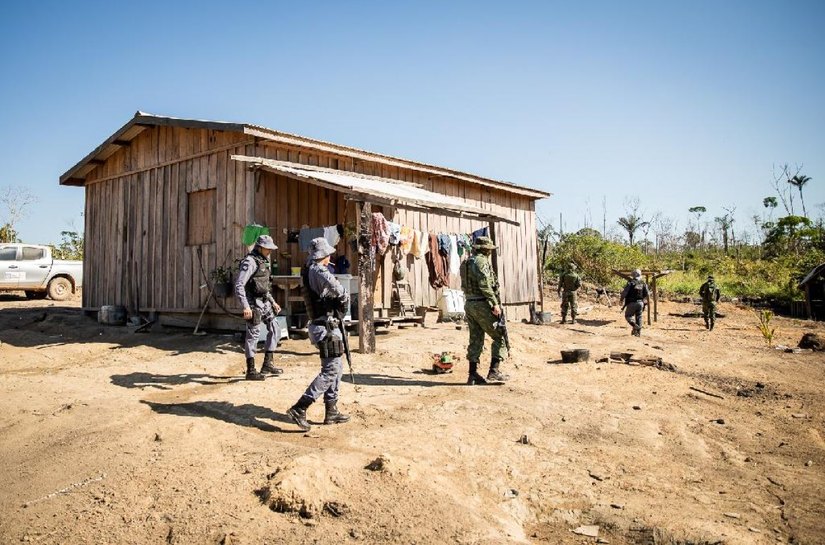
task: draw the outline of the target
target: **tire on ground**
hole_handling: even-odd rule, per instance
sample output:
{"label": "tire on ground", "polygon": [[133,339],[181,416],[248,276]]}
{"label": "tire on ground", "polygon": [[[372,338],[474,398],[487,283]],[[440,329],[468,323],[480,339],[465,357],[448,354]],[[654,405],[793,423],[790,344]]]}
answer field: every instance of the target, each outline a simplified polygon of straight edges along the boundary
{"label": "tire on ground", "polygon": [[66,277],[56,277],[49,282],[47,290],[50,298],[57,301],[67,300],[72,295],[72,284]]}

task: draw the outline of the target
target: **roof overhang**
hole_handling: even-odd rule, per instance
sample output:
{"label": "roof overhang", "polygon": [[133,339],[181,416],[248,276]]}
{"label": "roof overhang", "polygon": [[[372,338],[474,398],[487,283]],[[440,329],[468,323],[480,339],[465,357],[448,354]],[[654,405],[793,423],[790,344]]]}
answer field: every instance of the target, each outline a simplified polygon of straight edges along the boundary
{"label": "roof overhang", "polygon": [[323,141],[277,131],[256,125],[214,121],[188,119],[160,116],[138,111],[126,124],[60,177],[60,185],[84,186],[89,173],[120,149],[129,146],[132,140],[147,128],[155,126],[167,126],[187,128],[197,128],[242,133],[261,140],[310,149],[351,158],[355,160],[375,162],[390,166],[409,169],[424,173],[431,177],[441,177],[457,179],[523,196],[534,200],[549,197],[551,193],[537,190],[503,181],[490,179],[451,169],[408,160]]}
{"label": "roof overhang", "polygon": [[231,159],[248,164],[252,168],[256,168],[340,192],[348,199],[431,213],[476,219],[487,221],[501,221],[516,225],[520,225],[496,207],[489,209],[469,204],[460,198],[436,193],[425,189],[416,184],[374,176],[365,175],[357,173],[255,157],[232,155]]}

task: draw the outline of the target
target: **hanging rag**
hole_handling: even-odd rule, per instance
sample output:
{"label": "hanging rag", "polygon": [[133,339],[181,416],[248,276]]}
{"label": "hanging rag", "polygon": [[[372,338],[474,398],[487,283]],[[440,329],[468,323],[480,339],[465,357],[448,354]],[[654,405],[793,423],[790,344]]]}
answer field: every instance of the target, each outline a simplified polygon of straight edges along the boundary
{"label": "hanging rag", "polygon": [[448,234],[438,234],[437,237],[438,246],[437,250],[449,255],[451,242]]}
{"label": "hanging rag", "polygon": [[378,255],[383,255],[386,251],[389,241],[389,223],[381,212],[376,212],[372,214],[372,224],[371,228],[372,234],[371,247],[373,252],[377,251]]}
{"label": "hanging rag", "polygon": [[460,275],[459,270],[461,262],[460,257],[458,253],[458,244],[456,235],[449,235],[450,242],[449,261],[449,275]]}
{"label": "hanging rag", "polygon": [[417,230],[413,230],[412,235],[412,239],[411,243],[410,252],[415,258],[419,258],[423,256],[424,252],[424,247],[425,241],[422,237],[422,233]]}
{"label": "hanging rag", "polygon": [[299,247],[302,252],[308,252],[310,248],[311,242],[314,238],[324,237],[325,231],[324,227],[316,227],[312,228],[302,228],[299,232]]}
{"label": "hanging rag", "polygon": [[397,246],[400,242],[400,237],[401,225],[390,221],[387,221],[388,226],[389,238],[388,242],[390,245]]}
{"label": "hanging rag", "polygon": [[412,229],[406,226],[402,226],[400,232],[399,244],[399,248],[400,256],[403,257],[407,255],[410,251],[413,243],[414,233]]}
{"label": "hanging rag", "polygon": [[471,253],[472,243],[469,235],[463,234],[457,236],[458,244],[458,251],[459,257],[463,257],[466,253],[468,255]]}
{"label": "hanging rag", "polygon": [[338,227],[338,225],[333,225],[322,228],[324,232],[323,236],[332,247],[335,248],[339,242],[341,237]]}
{"label": "hanging rag", "polygon": [[447,271],[449,266],[447,255],[439,251],[439,247],[438,236],[434,234],[428,234],[428,242],[429,250],[425,255],[429,276],[428,280],[431,286],[435,289],[441,288],[449,284],[449,279],[447,275]]}
{"label": "hanging rag", "polygon": [[472,232],[471,236],[473,243],[478,237],[483,236],[489,237],[489,227],[484,227]]}

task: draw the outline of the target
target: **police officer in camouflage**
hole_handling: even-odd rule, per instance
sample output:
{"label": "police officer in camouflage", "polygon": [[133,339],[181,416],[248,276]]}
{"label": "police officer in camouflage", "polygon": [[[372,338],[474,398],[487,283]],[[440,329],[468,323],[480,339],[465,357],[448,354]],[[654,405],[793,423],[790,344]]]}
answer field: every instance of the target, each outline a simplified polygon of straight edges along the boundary
{"label": "police officer in camouflage", "polygon": [[572,325],[576,323],[577,309],[577,291],[581,286],[581,281],[579,276],[576,272],[577,268],[576,264],[571,262],[568,266],[567,270],[560,275],[559,279],[557,292],[561,298],[561,312],[562,316],[561,323],[565,324],[567,319],[568,307],[570,311]]}
{"label": "police officer in camouflage", "polygon": [[312,239],[307,263],[302,269],[303,296],[310,321],[307,326],[310,342],[320,350],[321,370],[297,402],[287,411],[287,415],[304,431],[311,429],[306,416],[306,411],[314,401],[323,396],[325,404],[325,413],[324,424],[344,423],[350,420],[350,416],[340,413],[337,407],[340,381],[343,371],[343,362],[341,356],[345,354],[345,350],[340,323],[349,304],[349,294],[327,267],[335,250],[323,237]]}
{"label": "police officer in camouflage", "polygon": [[[469,342],[467,354],[469,368],[468,385],[491,384],[500,384],[505,382],[509,377],[501,372],[499,368],[501,363],[507,356],[507,350],[503,338],[502,328],[496,326],[502,313],[498,291],[498,284],[490,257],[496,246],[489,237],[481,236],[476,238],[473,247],[473,254],[461,264],[460,271],[462,286],[465,296],[465,314],[469,330]],[[492,338],[490,367],[486,379],[478,373],[478,366],[484,346],[485,334]]]}
{"label": "police officer in camouflage", "polygon": [[[243,317],[246,322],[246,331],[244,349],[246,360],[246,380],[265,380],[265,373],[276,375],[283,373],[282,369],[274,366],[273,361],[274,352],[280,339],[281,330],[274,316],[282,310],[272,297],[270,279],[271,270],[269,256],[277,247],[269,235],[259,236],[253,249],[240,263],[238,276],[235,285],[235,294],[243,308]],[[267,328],[264,362],[260,374],[255,367],[255,356],[262,324]]]}
{"label": "police officer in camouflage", "polygon": [[716,307],[720,297],[720,289],[716,286],[713,275],[709,275],[706,282],[700,288],[699,293],[702,299],[702,312],[706,329],[711,330],[714,328],[715,322]]}

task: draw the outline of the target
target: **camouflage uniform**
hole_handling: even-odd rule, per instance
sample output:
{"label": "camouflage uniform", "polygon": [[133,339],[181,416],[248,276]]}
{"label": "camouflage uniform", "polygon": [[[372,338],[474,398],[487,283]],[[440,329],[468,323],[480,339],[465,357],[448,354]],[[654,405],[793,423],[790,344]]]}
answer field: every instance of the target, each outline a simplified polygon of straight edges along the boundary
{"label": "camouflage uniform", "polygon": [[569,307],[571,318],[571,323],[576,323],[577,309],[577,291],[581,286],[581,281],[579,275],[575,272],[577,268],[574,263],[570,263],[568,270],[560,276],[558,286],[558,292],[561,298],[561,312],[562,318],[561,323],[566,323],[566,320]]}
{"label": "camouflage uniform", "polygon": [[[469,341],[467,356],[470,368],[468,384],[483,384],[489,382],[503,382],[508,378],[499,371],[499,364],[508,356],[501,328],[495,326],[500,319],[492,313],[495,307],[501,308],[498,293],[498,283],[488,254],[496,248],[489,237],[478,237],[473,246],[474,253],[461,264],[460,271],[462,286],[465,296],[465,314],[469,331]],[[478,374],[477,369],[480,358],[483,351],[485,334],[492,338],[490,369],[486,380]]]}
{"label": "camouflage uniform", "polygon": [[713,276],[709,275],[706,282],[700,288],[699,293],[702,299],[702,312],[706,328],[712,330],[715,324],[716,305],[720,298],[720,291],[715,284]]}

